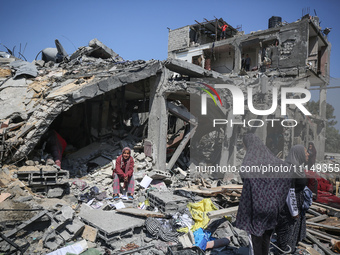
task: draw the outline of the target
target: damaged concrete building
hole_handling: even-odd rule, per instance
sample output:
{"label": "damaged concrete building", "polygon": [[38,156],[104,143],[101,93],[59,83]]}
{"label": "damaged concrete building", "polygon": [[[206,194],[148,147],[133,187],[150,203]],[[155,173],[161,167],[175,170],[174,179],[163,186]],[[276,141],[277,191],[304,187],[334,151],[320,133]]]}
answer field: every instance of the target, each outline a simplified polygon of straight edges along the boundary
{"label": "damaged concrete building", "polygon": [[[142,131],[144,152],[153,159],[154,168],[160,170],[171,169],[195,132],[202,137],[202,125],[195,129],[189,116],[181,116],[189,111],[197,118],[201,118],[201,114],[190,108],[190,90],[200,82],[211,84],[230,84],[240,87],[244,92],[248,86],[253,88],[255,105],[262,109],[269,108],[272,88],[291,87],[309,88],[313,86],[320,86],[320,116],[306,117],[292,104],[285,117],[297,119],[298,124],[293,128],[286,128],[276,122],[269,125],[267,121],[259,128],[252,126],[269,147],[284,152],[294,144],[313,141],[317,144],[318,156],[323,159],[324,146],[326,89],[329,79],[330,44],[319,26],[318,18],[307,15],[300,20],[289,24],[279,23],[269,29],[255,32],[245,35],[229,25],[226,40],[219,40],[219,26],[223,19],[209,21],[169,31],[168,59],[164,61],[125,61],[97,40],[90,41],[89,47],[80,48],[72,55],[69,62],[47,67],[36,60],[36,75],[29,73],[19,73],[19,68],[13,77],[5,79],[1,85],[2,98],[1,105],[1,162],[12,163],[27,158],[48,128],[54,128],[70,144],[79,149],[93,142],[108,139],[128,124],[130,135]],[[182,120],[182,127],[191,122],[191,128],[185,128],[181,145],[177,153],[173,153],[172,158],[166,156],[169,151],[169,125],[174,126],[172,117]],[[221,119],[231,118],[229,113],[232,108],[231,95],[225,92],[222,99],[225,106],[219,113]],[[236,145],[233,135],[223,142],[222,155],[234,151],[231,147]],[[250,55],[252,70],[245,74],[241,67],[242,55]],[[284,119],[279,113],[280,106],[268,117],[272,119]],[[228,127],[220,132],[235,133]],[[246,119],[252,118],[246,110]],[[183,161],[181,167],[185,167],[188,163]],[[23,76],[36,77],[16,79]],[[270,141],[269,137],[275,137]]]}
{"label": "damaged concrete building", "polygon": [[[330,52],[331,46],[327,39],[327,33],[323,33],[319,23],[319,18],[307,15],[295,22],[287,24],[281,22],[281,17],[272,16],[268,23],[268,29],[245,34],[229,25],[227,29],[227,39],[220,40],[221,26],[225,21],[222,19],[208,20],[169,31],[168,57],[188,62],[209,70],[222,74],[224,79],[217,80],[210,77],[199,78],[189,74],[190,80],[214,84],[228,83],[239,87],[244,91],[251,86],[254,95],[253,100],[258,109],[269,109],[272,103],[268,97],[271,93],[273,87],[279,88],[288,87],[298,87],[308,89],[314,87],[320,87],[320,114],[316,116],[304,116],[295,106],[289,106],[286,116],[280,116],[278,109],[269,116],[260,116],[260,119],[296,119],[297,125],[293,128],[286,128],[276,122],[274,124],[263,121],[265,125],[253,124],[256,133],[265,141],[267,146],[277,153],[282,151],[285,156],[289,147],[295,144],[302,144],[307,145],[309,141],[313,141],[317,146],[318,158],[323,160],[325,143],[326,99],[326,87],[329,83],[330,61]],[[249,72],[244,72],[243,62],[247,55],[251,61],[251,67]],[[231,100],[227,97],[223,103],[232,109]],[[251,116],[248,108],[245,119],[253,119],[257,116]],[[291,95],[293,98],[304,97],[297,94]],[[225,149],[231,152],[231,147]]]}
{"label": "damaged concrete building", "polygon": [[[245,34],[228,24],[226,40],[219,37],[224,19],[211,20],[169,31],[168,59],[164,61],[154,60],[126,61],[98,40],[94,39],[69,56],[56,39],[56,49],[43,50],[43,59],[29,63],[5,54],[0,59],[0,166],[25,184],[34,192],[41,192],[48,197],[57,198],[68,192],[69,178],[89,177],[101,189],[102,187],[112,195],[112,163],[126,146],[132,147],[136,163],[134,175],[139,184],[145,174],[168,184],[172,182],[172,177],[176,175],[176,185],[187,188],[186,183],[188,176],[195,176],[194,171],[186,171],[213,164],[227,165],[238,165],[242,156],[240,141],[242,133],[249,131],[256,133],[274,153],[283,158],[294,143],[307,145],[310,140],[317,144],[318,158],[323,159],[325,143],[326,87],[329,82],[329,62],[331,46],[316,17],[308,15],[293,23],[274,22],[279,17],[272,17],[268,29]],[[43,211],[38,218],[48,216],[65,240],[70,240],[82,230],[86,224],[98,230],[100,239],[108,242],[115,241],[143,233],[144,220],[125,218],[122,225],[112,225],[123,218],[105,211],[98,212],[84,204],[77,207],[82,222],[74,219],[73,209],[64,205],[57,214],[53,215]],[[305,116],[298,105],[288,104],[284,113],[280,104],[274,105],[284,88],[307,88],[320,87],[320,116]],[[151,205],[159,208],[162,213],[179,211],[179,207],[185,208],[189,200],[171,192],[165,194],[160,188],[161,192],[148,192],[148,198]],[[53,129],[67,142],[60,167],[54,161],[44,144],[44,136]],[[236,204],[240,195],[240,185],[235,185],[234,189],[217,187],[217,180],[213,192],[209,191],[207,195],[229,193],[221,200]],[[245,114],[233,114],[237,102],[230,91],[224,89],[224,85],[235,87],[249,98],[239,97]],[[65,243],[54,240],[55,236],[45,233],[45,247],[53,251]],[[302,100],[308,95],[286,91],[287,98]],[[265,111],[273,109],[269,114],[256,116],[251,109]],[[235,183],[216,173],[213,177],[225,181],[227,185]],[[245,55],[251,59],[251,69],[245,68]],[[209,186],[204,178],[200,175],[198,185]],[[108,217],[112,223],[109,227],[101,220]],[[10,182],[1,177],[0,188]],[[216,94],[210,98],[205,97],[209,90]],[[204,101],[209,114],[202,112]],[[12,237],[16,231],[12,230],[5,237]],[[214,120],[221,120],[221,125],[213,125]],[[67,222],[58,214],[67,215]],[[236,213],[238,208],[231,207],[231,212]]]}

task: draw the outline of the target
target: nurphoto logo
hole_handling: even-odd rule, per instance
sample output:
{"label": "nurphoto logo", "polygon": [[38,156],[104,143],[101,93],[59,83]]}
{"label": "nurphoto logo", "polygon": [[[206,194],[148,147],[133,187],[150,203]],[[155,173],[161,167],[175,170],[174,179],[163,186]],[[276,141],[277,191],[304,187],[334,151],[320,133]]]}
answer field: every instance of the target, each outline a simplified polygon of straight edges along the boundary
{"label": "nurphoto logo", "polygon": [[[281,90],[281,108],[281,114],[284,118],[287,115],[286,112],[287,105],[294,105],[305,115],[311,115],[311,113],[302,105],[306,103],[311,99],[311,94],[309,90],[303,88],[293,87],[283,87]],[[244,106],[245,96],[241,89],[234,85],[224,84],[216,84],[215,88],[205,83],[200,83],[210,89],[216,96],[222,107],[222,102],[220,96],[215,89],[227,89],[231,92],[233,107],[232,111],[233,115],[245,115],[245,104]],[[253,102],[253,98],[252,87],[247,87],[247,105],[250,112],[256,115],[263,116],[273,114],[277,110],[278,104],[278,89],[275,87],[272,88],[272,104],[270,108],[263,110],[255,109]],[[280,121],[279,119],[250,119],[252,120],[230,123],[231,125],[235,124],[246,126],[246,122],[251,127],[260,127],[264,125],[264,122],[271,122],[273,127],[275,121]],[[217,106],[217,102],[211,92],[204,88],[199,88],[206,93],[201,94],[201,115],[207,115],[207,93]],[[286,118],[281,121],[281,125],[285,127],[293,127],[297,125],[297,122],[293,119],[288,119]],[[220,125],[224,125],[228,123],[228,120],[224,119],[213,119],[213,126]],[[302,98],[290,98],[286,95],[300,93],[306,95]]]}

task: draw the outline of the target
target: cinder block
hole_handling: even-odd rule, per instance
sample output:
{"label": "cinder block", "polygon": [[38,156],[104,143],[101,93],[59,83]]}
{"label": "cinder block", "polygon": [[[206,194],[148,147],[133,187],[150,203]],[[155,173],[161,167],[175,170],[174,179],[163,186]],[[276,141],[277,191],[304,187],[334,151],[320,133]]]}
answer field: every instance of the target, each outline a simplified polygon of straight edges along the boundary
{"label": "cinder block", "polygon": [[72,234],[72,238],[78,236],[83,229],[84,229],[85,226],[86,225],[77,218],[75,218],[72,223],[72,224],[67,225],[66,228],[68,231],[68,232]]}
{"label": "cinder block", "polygon": [[156,207],[162,212],[167,214],[171,214],[186,208],[188,202],[189,202],[188,198],[183,197],[181,196],[175,195],[171,192],[150,192],[148,193],[149,201],[151,206]]}

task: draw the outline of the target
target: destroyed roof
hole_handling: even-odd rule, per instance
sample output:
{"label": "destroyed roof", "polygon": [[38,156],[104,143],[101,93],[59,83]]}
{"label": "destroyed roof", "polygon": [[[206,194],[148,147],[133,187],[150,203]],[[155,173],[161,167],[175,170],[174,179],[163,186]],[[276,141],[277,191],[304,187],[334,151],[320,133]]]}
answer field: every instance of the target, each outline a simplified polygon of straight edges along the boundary
{"label": "destroyed roof", "polygon": [[[0,115],[0,143],[1,147],[0,162],[12,163],[23,159],[32,151],[48,128],[58,115],[75,105],[126,85],[135,83],[151,77],[155,77],[164,66],[171,70],[197,77],[207,76],[227,80],[222,75],[216,72],[207,70],[187,62],[180,60],[169,59],[165,61],[151,60],[124,61],[121,57],[96,39],[90,42],[89,47],[80,47],[70,58],[58,63],[51,61],[36,60],[31,63],[12,57],[0,58],[0,106],[1,110]],[[135,99],[141,99],[151,91],[130,90],[126,89],[124,96]],[[105,59],[99,57],[103,55]]]}
{"label": "destroyed roof", "polygon": [[232,36],[236,35],[238,31],[236,27],[236,29],[221,18],[218,19],[216,18],[212,20],[203,19],[206,21],[200,22],[199,22],[195,20],[197,24],[194,24],[189,27],[193,28],[196,31],[200,31],[205,33],[207,35],[215,36],[216,33],[220,33],[222,31],[221,27],[225,22],[228,26],[227,31],[228,36],[232,37]]}
{"label": "destroyed roof", "polygon": [[[147,62],[143,61],[134,61],[114,62],[107,60],[90,57],[82,55],[81,58],[76,58],[67,63],[58,64],[52,63],[47,67],[40,66],[35,78],[29,79],[15,79],[19,76],[35,76],[30,73],[26,72],[27,66],[36,66],[32,64],[20,60],[16,60],[11,63],[11,68],[15,71],[14,66],[24,66],[25,70],[21,69],[16,70],[21,73],[10,78],[10,71],[5,74],[9,76],[0,84],[1,98],[0,106],[2,110],[0,114],[1,130],[2,137],[7,132],[15,131],[7,141],[7,147],[16,147],[19,149],[12,156],[11,160],[19,160],[31,151],[52,122],[60,113],[69,109],[72,105],[80,103],[86,100],[122,86],[142,80],[155,75],[161,67],[161,62],[153,60]],[[22,138],[26,136],[24,145]],[[8,70],[6,67],[1,70]],[[40,60],[35,63],[40,64]]]}

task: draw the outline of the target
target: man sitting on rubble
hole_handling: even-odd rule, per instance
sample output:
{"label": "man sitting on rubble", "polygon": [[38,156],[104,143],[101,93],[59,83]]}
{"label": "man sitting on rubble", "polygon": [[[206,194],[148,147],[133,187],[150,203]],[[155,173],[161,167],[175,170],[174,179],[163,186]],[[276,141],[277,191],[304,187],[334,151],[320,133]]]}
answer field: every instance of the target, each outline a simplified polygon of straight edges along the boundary
{"label": "man sitting on rubble", "polygon": [[122,151],[122,155],[118,156],[116,160],[115,169],[113,169],[113,194],[114,200],[119,200],[120,186],[120,181],[124,182],[124,189],[128,188],[127,189],[128,200],[133,200],[134,188],[134,179],[133,175],[134,167],[134,161],[132,156],[131,155],[131,150],[129,147],[125,147]]}
{"label": "man sitting on rubble", "polygon": [[50,152],[53,158],[55,165],[61,168],[62,155],[67,145],[66,141],[54,130],[49,130],[49,131],[45,133],[42,137],[42,141],[44,141],[42,148],[43,151],[46,147],[46,151]]}

